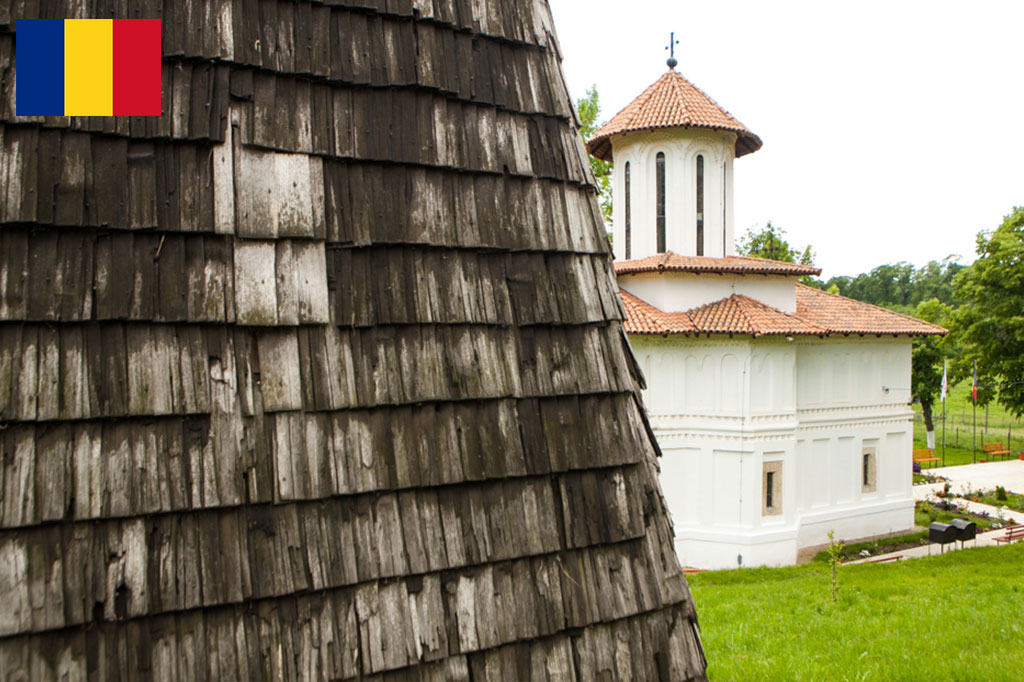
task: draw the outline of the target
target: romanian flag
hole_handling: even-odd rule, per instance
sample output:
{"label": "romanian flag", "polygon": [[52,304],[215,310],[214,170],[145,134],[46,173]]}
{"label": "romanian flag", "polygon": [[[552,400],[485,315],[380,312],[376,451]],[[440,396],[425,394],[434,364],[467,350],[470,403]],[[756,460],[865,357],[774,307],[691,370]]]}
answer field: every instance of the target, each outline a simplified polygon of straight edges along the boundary
{"label": "romanian flag", "polygon": [[161,112],[161,23],[159,19],[71,19],[65,20],[17,19],[16,26],[16,115],[24,116],[159,116]]}
{"label": "romanian flag", "polygon": [[944,365],[943,374],[941,382],[941,402],[945,403],[948,391],[946,358],[944,359]]}
{"label": "romanian flag", "polygon": [[977,365],[975,359],[973,366],[972,394],[972,398],[973,402],[977,403],[977,387],[978,383],[977,378]]}

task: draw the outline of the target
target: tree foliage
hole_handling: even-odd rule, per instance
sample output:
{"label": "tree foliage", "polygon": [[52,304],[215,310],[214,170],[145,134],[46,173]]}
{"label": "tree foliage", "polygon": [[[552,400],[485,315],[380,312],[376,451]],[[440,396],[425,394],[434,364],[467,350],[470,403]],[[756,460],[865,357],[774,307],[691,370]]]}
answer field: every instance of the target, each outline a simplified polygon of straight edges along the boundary
{"label": "tree foliage", "polygon": [[[580,121],[580,131],[584,141],[588,141],[593,134],[604,122],[599,123],[600,109],[599,97],[596,85],[592,85],[586,92],[586,96],[578,100],[576,104],[578,117]],[[601,211],[607,225],[611,226],[612,212],[611,176],[614,164],[598,159],[591,155],[589,157],[591,168],[596,179]]]}
{"label": "tree foliage", "polygon": [[[912,350],[912,375],[911,386],[912,396],[921,403],[926,430],[930,432],[934,431],[932,412],[933,406],[940,396],[944,359],[952,356],[954,360],[959,354],[955,337],[921,336],[914,339]],[[955,308],[934,298],[920,303],[914,311],[914,316],[925,321],[949,328]]]}
{"label": "tree foliage", "polygon": [[958,309],[954,324],[957,340],[963,344],[964,351],[957,365],[957,376],[968,378],[977,362],[980,389],[978,404],[984,404],[996,394],[999,403],[1019,418],[1024,415],[1024,207],[1016,207],[993,233],[980,233],[977,238],[977,259],[971,267],[957,274],[953,281],[954,295],[965,303]]}
{"label": "tree foliage", "polygon": [[[765,227],[757,230],[750,228],[737,244],[737,251],[740,255],[813,266],[814,253],[810,244],[803,249],[793,248],[785,238],[785,230],[774,226],[769,220]],[[801,283],[818,288],[822,288],[821,282],[810,276],[805,276],[799,279]]]}
{"label": "tree foliage", "polygon": [[737,244],[737,251],[740,255],[793,263],[798,263],[804,265],[813,265],[814,253],[811,247],[807,246],[802,250],[792,247],[785,238],[785,230],[774,226],[768,221],[766,227],[759,229],[750,228]]}
{"label": "tree foliage", "polygon": [[952,282],[957,273],[967,267],[956,262],[957,256],[949,256],[942,261],[932,261],[919,269],[906,262],[882,265],[855,277],[845,276],[833,277],[823,284],[825,288],[836,287],[841,295],[913,315],[919,304],[934,299],[946,305],[955,306],[958,302],[954,295]]}

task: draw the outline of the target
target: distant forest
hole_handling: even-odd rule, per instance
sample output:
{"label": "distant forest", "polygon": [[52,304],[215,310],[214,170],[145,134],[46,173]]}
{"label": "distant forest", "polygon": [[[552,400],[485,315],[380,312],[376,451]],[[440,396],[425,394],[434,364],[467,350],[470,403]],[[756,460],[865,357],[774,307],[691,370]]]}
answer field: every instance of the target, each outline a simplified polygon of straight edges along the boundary
{"label": "distant forest", "polygon": [[914,315],[920,303],[934,299],[955,308],[961,305],[954,294],[953,280],[956,274],[969,266],[956,262],[957,256],[950,256],[942,261],[932,261],[917,269],[912,264],[903,262],[881,265],[868,272],[853,276],[835,276],[826,281],[814,280],[807,283],[812,286],[858,300],[891,309],[909,315]]}

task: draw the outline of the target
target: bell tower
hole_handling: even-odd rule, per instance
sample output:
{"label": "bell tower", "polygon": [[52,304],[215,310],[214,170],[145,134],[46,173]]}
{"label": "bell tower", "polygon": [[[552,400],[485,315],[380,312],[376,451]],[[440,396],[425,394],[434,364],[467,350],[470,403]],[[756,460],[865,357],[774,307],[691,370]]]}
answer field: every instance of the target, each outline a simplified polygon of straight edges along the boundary
{"label": "bell tower", "polygon": [[[670,251],[683,256],[721,257],[735,254],[733,211],[733,159],[760,149],[762,143],[758,137],[675,70],[676,61],[673,53],[667,61],[670,70],[591,136],[587,149],[596,157],[616,163],[613,181],[613,245],[616,260],[634,260]],[[669,49],[674,52],[674,34]]]}

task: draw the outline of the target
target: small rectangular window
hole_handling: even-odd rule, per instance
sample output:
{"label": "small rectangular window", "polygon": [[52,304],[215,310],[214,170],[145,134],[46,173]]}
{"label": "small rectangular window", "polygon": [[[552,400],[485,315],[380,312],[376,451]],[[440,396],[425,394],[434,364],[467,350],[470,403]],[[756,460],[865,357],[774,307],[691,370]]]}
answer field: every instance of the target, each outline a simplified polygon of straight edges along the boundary
{"label": "small rectangular window", "polygon": [[763,462],[763,499],[762,516],[780,515],[782,511],[782,461],[777,461]]}
{"label": "small rectangular window", "polygon": [[861,473],[862,475],[862,492],[872,492],[876,491],[877,474],[876,451],[875,447],[865,447],[862,451]]}

